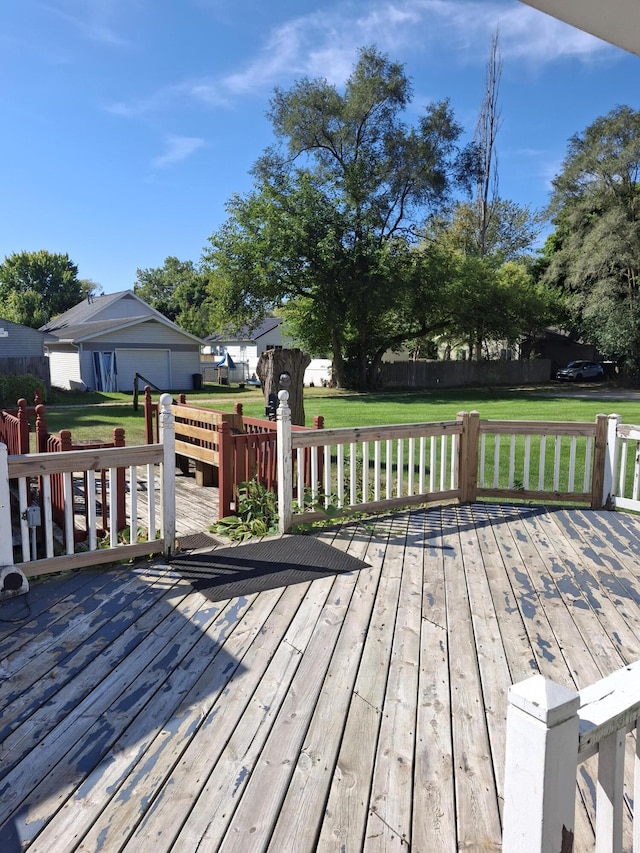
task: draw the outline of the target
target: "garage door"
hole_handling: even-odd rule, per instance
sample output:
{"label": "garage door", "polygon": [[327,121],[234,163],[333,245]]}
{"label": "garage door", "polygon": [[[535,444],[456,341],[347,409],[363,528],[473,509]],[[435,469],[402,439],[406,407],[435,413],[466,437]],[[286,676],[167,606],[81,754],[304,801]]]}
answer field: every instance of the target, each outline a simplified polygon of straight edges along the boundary
{"label": "garage door", "polygon": [[116,349],[117,386],[119,391],[127,393],[132,391],[135,374],[137,373],[144,377],[141,387],[143,388],[146,380],[164,391],[170,389],[171,385],[170,360],[170,351],[165,349],[143,349]]}

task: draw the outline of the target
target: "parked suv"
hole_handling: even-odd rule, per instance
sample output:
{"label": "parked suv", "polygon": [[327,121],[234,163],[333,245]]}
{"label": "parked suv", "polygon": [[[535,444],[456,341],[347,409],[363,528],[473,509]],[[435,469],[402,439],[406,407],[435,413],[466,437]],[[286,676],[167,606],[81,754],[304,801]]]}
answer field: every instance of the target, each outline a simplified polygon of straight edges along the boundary
{"label": "parked suv", "polygon": [[571,380],[578,381],[591,379],[595,380],[604,378],[604,370],[601,364],[596,362],[580,360],[570,362],[564,367],[560,369],[556,372],[556,379],[561,380]]}

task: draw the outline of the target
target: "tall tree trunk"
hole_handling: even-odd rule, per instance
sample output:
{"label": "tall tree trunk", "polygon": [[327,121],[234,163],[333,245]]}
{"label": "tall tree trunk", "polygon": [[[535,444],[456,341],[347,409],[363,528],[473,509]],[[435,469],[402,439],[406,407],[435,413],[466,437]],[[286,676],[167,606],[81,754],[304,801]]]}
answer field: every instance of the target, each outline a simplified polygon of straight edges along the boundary
{"label": "tall tree trunk", "polygon": [[289,393],[289,405],[291,409],[291,424],[305,426],[305,417],[303,399],[303,387],[304,373],[311,360],[309,355],[298,349],[272,349],[262,353],[258,361],[256,372],[261,382],[265,396],[265,406],[270,409],[270,402],[274,401],[277,408],[277,396],[279,391],[285,388]]}

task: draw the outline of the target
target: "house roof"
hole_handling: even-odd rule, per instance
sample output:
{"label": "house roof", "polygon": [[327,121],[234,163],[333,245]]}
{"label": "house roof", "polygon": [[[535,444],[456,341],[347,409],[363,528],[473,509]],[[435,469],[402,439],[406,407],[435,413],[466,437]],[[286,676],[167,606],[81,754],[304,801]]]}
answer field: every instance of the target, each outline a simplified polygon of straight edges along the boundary
{"label": "house roof", "polygon": [[[202,340],[196,336],[189,333],[171,321],[131,291],[124,291],[117,293],[104,295],[85,300],[57,317],[39,330],[60,341],[70,341],[78,343],[113,332],[146,322],[155,321],[172,328],[191,340],[201,345]],[[133,316],[99,320],[91,319],[110,305],[126,297],[138,303],[140,313]]]}
{"label": "house roof", "polygon": [[580,29],[635,54],[640,55],[640,3],[636,0],[581,0],[521,0],[527,4]]}
{"label": "house roof", "polygon": [[256,341],[261,337],[279,327],[282,322],[281,318],[274,317],[264,318],[261,324],[253,328],[246,326],[242,327],[239,331],[232,333],[229,332],[209,335],[204,339],[209,342],[217,342],[221,341],[228,342],[241,342],[245,341],[252,342]]}
{"label": "house roof", "polygon": [[131,290],[121,292],[93,297],[89,297],[47,323],[40,328],[41,331],[52,331],[65,327],[74,326],[85,322],[111,304],[118,301],[129,294],[135,296]]}

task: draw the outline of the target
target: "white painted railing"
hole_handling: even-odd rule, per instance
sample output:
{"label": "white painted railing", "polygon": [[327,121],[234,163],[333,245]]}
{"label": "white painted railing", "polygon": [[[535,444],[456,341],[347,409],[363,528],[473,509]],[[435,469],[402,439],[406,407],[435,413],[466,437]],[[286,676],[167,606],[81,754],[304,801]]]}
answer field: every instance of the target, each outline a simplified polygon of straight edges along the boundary
{"label": "white painted railing", "polygon": [[[595,821],[596,853],[620,853],[629,846],[623,842],[625,809],[630,816],[632,803],[640,802],[640,749],[637,738],[638,719],[640,715],[640,660],[606,677],[578,693],[560,686],[538,675],[510,687],[507,721],[505,796],[503,819],[503,853],[569,853],[573,848],[576,793],[576,768],[593,755],[597,755]],[[640,821],[634,821],[630,833],[634,850],[640,850]],[[625,767],[625,750],[632,755],[633,768]],[[631,780],[625,798],[625,773]]]}
{"label": "white painted railing", "polygon": [[[461,420],[448,422],[302,431],[291,432],[288,392],[280,391],[277,417],[278,439],[278,487],[280,526],[283,531],[289,530],[292,524],[326,517],[326,510],[332,507],[339,512],[375,511],[382,509],[460,497],[459,441],[464,429]],[[310,474],[305,487],[305,470]]]}
{"label": "white painted railing", "polygon": [[[0,555],[3,565],[16,565],[27,577],[127,559],[159,552],[172,553],[175,540],[175,453],[173,419],[170,410],[171,398],[168,394],[161,397],[161,444],[91,450],[9,456],[5,445],[0,445],[0,537],[6,544]],[[65,554],[55,554],[59,546],[54,533],[51,500],[51,480],[53,476],[63,477],[64,499]],[[87,540],[81,551],[74,541],[74,503],[72,492],[79,479],[83,485],[83,498],[87,507]],[[116,473],[124,468],[127,472],[123,485],[127,492],[126,509],[127,542],[123,542],[114,522],[114,509],[118,504],[118,492],[123,483]],[[108,539],[98,540],[97,497],[109,501],[111,520]],[[31,485],[36,478],[41,481],[40,506],[32,508]],[[11,541],[17,520],[21,536],[18,548],[21,558],[15,561]],[[108,470],[105,494],[96,495],[97,483],[103,470]],[[36,534],[39,529],[37,538],[41,540],[40,549],[36,550]]]}
{"label": "white painted railing", "polygon": [[[478,428],[479,436],[479,453],[477,497],[489,497],[586,502],[601,506],[602,484],[601,470],[606,439],[607,418],[600,414],[594,423],[480,420]],[[471,413],[471,419],[477,417],[477,413]]]}
{"label": "white painted railing", "polygon": [[607,503],[613,508],[626,509],[640,512],[640,426],[622,424],[620,415],[609,415],[608,424],[607,458],[605,470],[605,494],[608,498]]}
{"label": "white painted railing", "polygon": [[603,491],[607,436],[607,417],[599,414],[593,423],[481,420],[477,412],[459,412],[455,421],[295,432],[291,431],[287,391],[282,391],[278,411],[278,492],[281,530],[288,531],[293,523],[323,518],[328,510],[338,513],[384,510],[406,505],[453,499],[468,501],[484,498],[577,502],[600,508],[604,504]]}

